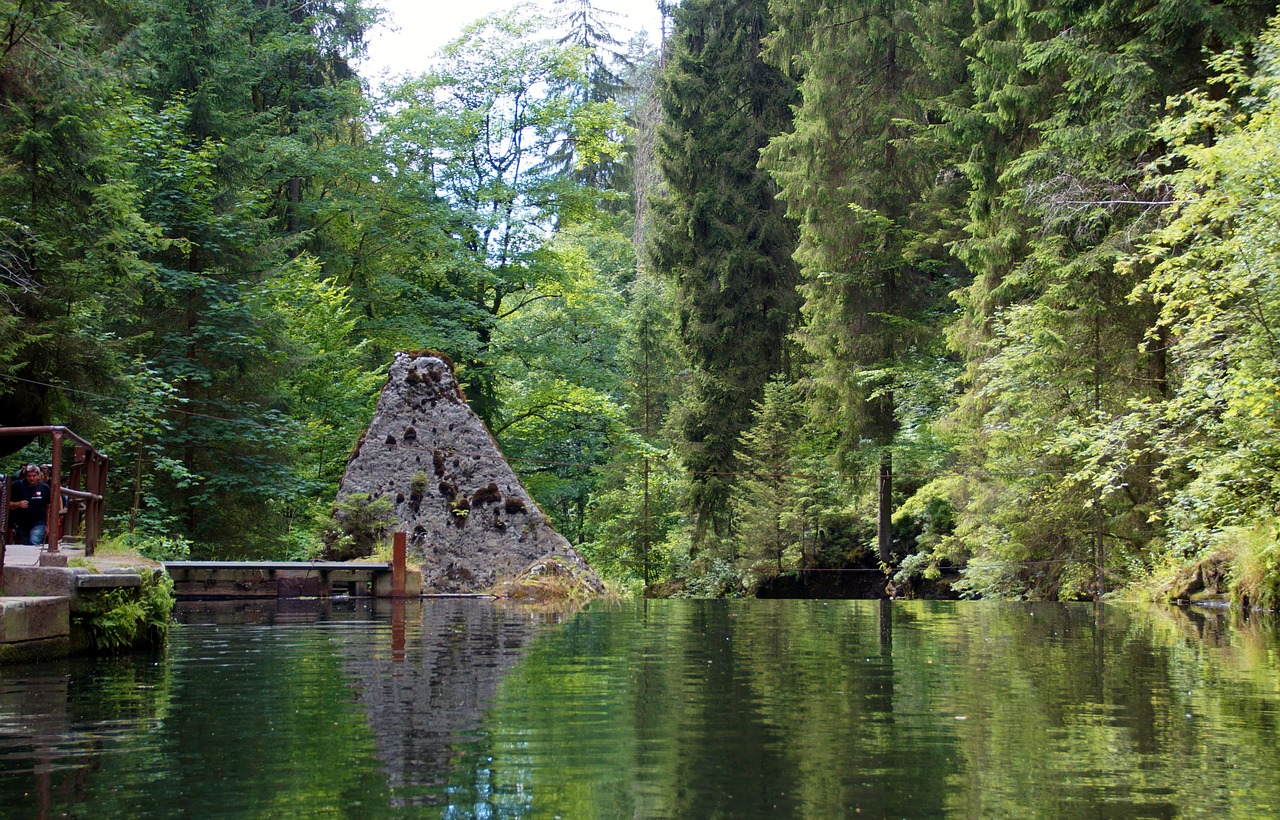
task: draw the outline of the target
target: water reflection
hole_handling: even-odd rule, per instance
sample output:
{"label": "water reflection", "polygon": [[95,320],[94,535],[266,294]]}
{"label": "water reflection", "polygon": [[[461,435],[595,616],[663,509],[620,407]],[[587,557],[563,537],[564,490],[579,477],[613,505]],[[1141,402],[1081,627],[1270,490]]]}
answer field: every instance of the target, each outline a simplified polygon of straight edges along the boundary
{"label": "water reflection", "polygon": [[356,685],[396,806],[448,803],[448,778],[460,759],[458,747],[475,741],[486,709],[492,705],[503,678],[517,665],[533,640],[544,628],[558,624],[566,617],[566,612],[539,610],[476,599],[439,599],[424,604],[418,601],[378,601],[376,613],[391,624],[389,651],[368,652],[364,646],[344,644],[344,669]]}
{"label": "water reflection", "polygon": [[193,814],[226,817],[297,815],[472,817],[987,816],[1270,816],[1280,798],[1280,644],[1273,621],[1213,611],[1021,604],[861,601],[645,601],[605,604],[558,616],[471,599],[404,603],[358,602],[184,605],[169,656],[0,668],[0,807],[4,816]]}
{"label": "water reflection", "polygon": [[91,780],[102,767],[103,755],[116,750],[119,744],[162,723],[169,705],[168,674],[161,665],[143,663],[81,660],[5,667],[0,675],[0,802],[6,816],[15,816],[24,809],[41,818],[62,812],[58,808],[86,801]]}

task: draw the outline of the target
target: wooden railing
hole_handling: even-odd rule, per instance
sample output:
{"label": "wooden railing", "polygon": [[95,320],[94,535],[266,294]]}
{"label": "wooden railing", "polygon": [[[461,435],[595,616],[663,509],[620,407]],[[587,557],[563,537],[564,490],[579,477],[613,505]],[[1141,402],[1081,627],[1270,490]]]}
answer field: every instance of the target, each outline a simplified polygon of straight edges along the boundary
{"label": "wooden railing", "polygon": [[[47,514],[47,538],[49,552],[57,552],[63,535],[79,533],[83,527],[83,540],[86,556],[92,556],[102,533],[108,463],[107,457],[97,452],[90,443],[63,426],[33,426],[29,427],[0,427],[0,436],[52,437],[50,488],[50,501]],[[62,482],[64,447],[69,442],[73,443],[72,456],[66,484]],[[61,514],[64,505],[60,502],[65,499],[65,519]],[[7,538],[7,530],[0,534],[0,539]]]}

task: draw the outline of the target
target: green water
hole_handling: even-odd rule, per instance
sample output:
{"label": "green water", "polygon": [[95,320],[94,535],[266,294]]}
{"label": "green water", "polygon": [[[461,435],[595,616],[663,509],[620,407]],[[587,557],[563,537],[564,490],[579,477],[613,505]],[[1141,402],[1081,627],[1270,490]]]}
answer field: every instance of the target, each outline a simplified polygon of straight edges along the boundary
{"label": "green water", "polygon": [[1216,612],[947,602],[795,601],[627,602],[559,616],[477,601],[432,601],[395,610],[385,603],[184,606],[167,657],[0,667],[0,816],[165,816],[690,817],[1264,817],[1280,815],[1280,644],[1274,623]]}

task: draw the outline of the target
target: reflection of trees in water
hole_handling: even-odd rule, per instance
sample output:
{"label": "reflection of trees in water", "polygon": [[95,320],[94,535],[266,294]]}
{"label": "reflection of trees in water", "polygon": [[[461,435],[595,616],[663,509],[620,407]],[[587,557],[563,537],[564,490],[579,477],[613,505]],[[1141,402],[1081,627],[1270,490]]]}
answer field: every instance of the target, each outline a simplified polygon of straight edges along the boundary
{"label": "reflection of trees in water", "polygon": [[[168,710],[170,691],[167,666],[151,664],[147,658],[119,659],[70,659],[7,669],[0,679],[0,814],[29,814],[41,817],[74,812],[73,806],[87,802],[90,774],[101,769],[108,734],[141,730],[158,725]],[[110,704],[107,715],[101,712],[102,700]],[[76,693],[96,692],[90,700]]]}
{"label": "reflection of trees in water", "polygon": [[560,621],[561,615],[474,599],[440,599],[382,605],[393,624],[392,638],[397,639],[395,606],[404,606],[404,650],[392,643],[391,652],[359,657],[348,650],[345,666],[358,688],[391,789],[409,788],[410,793],[397,800],[401,804],[436,802],[461,756],[457,748],[473,739],[485,711],[494,701],[503,678],[521,659],[535,636],[548,625]]}

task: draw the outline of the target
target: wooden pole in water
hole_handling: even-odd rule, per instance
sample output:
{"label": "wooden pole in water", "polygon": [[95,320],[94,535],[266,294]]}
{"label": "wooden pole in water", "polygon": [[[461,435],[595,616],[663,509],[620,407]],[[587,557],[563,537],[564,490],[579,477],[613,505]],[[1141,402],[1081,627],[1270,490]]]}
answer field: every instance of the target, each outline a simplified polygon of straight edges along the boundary
{"label": "wooden pole in water", "polygon": [[404,598],[406,593],[406,533],[402,531],[396,531],[393,536],[392,585],[392,598]]}

